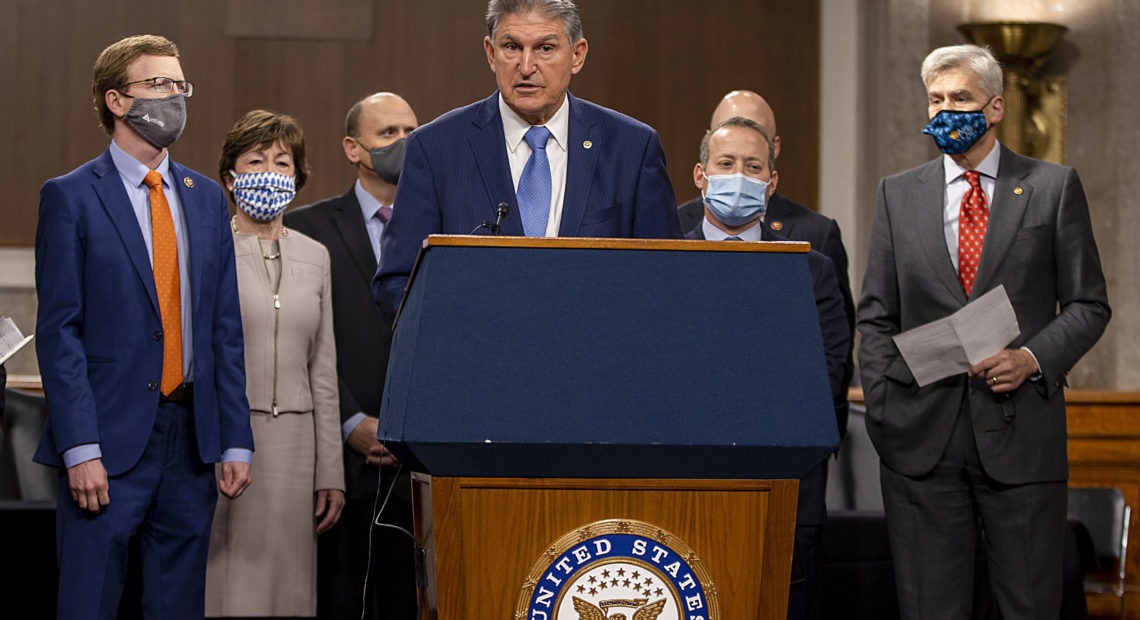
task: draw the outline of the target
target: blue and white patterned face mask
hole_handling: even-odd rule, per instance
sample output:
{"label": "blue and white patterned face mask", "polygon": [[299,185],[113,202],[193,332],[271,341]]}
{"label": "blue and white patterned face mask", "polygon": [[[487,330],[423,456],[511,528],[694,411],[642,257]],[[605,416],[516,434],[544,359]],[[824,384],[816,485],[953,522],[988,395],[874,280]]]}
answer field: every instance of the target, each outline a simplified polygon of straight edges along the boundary
{"label": "blue and white patterned face mask", "polygon": [[234,180],[232,189],[237,206],[245,213],[254,219],[267,222],[279,218],[296,195],[294,177],[271,171],[255,172],[238,174],[231,170]]}

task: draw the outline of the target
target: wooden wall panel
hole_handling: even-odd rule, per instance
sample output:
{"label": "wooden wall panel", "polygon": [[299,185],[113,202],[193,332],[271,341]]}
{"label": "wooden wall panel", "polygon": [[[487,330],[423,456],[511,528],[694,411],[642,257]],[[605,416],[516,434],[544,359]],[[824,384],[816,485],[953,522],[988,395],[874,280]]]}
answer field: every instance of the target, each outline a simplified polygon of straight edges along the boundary
{"label": "wooden wall panel", "polygon": [[[1140,618],[1140,554],[1135,551],[1140,548],[1140,392],[1115,392],[1066,392],[1068,429],[1068,453],[1070,464],[1070,486],[1118,487],[1132,508],[1128,540],[1128,555],[1126,563],[1126,586],[1127,618]],[[1119,618],[1120,602],[1115,597],[1090,595],[1088,599],[1091,618]]]}
{"label": "wooden wall panel", "polygon": [[[354,177],[340,150],[344,113],[355,100],[376,90],[392,90],[409,99],[422,124],[450,109],[487,96],[495,85],[482,51],[484,3],[467,0],[373,0],[370,41],[227,37],[224,31],[228,0],[167,0],[158,3],[135,0],[9,0],[0,5],[0,75],[6,94],[0,128],[5,144],[0,155],[0,245],[32,245],[40,185],[45,179],[64,173],[100,153],[107,143],[92,109],[89,72],[97,55],[107,44],[130,34],[152,32],[172,38],[180,47],[185,74],[197,85],[185,134],[173,150],[176,159],[213,177],[223,133],[245,110],[262,107],[295,115],[305,126],[313,174],[298,198],[299,205],[344,192]],[[696,195],[690,179],[699,141],[718,97],[732,88],[752,88],[768,97],[776,111],[783,142],[780,188],[782,193],[815,207],[817,193],[819,60],[819,2],[789,0],[709,0],[699,3],[662,3],[657,0],[579,0],[590,51],[585,68],[570,85],[575,94],[626,113],[655,127],[661,135],[679,201]]]}

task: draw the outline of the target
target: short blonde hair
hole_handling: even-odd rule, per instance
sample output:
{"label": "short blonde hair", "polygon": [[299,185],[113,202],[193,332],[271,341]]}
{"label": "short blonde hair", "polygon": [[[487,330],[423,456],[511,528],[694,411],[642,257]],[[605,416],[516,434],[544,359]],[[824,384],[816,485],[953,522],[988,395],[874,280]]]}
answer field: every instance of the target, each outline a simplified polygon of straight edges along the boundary
{"label": "short blonde hair", "polygon": [[173,42],[161,36],[148,34],[128,37],[113,43],[102,51],[94,65],[92,87],[95,108],[99,116],[101,126],[109,136],[113,133],[115,116],[107,107],[105,97],[107,91],[120,89],[126,86],[129,79],[128,70],[131,63],[141,56],[147,55],[152,56],[179,57],[178,49]]}

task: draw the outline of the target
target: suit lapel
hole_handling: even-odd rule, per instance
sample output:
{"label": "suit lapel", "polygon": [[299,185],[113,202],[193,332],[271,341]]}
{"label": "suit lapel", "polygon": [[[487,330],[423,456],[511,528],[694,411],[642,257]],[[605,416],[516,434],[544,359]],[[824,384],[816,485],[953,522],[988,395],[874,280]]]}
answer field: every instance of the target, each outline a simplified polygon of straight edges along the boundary
{"label": "suit lapel", "polygon": [[200,309],[198,305],[203,277],[203,258],[216,250],[209,245],[207,230],[213,227],[213,223],[209,221],[208,215],[212,210],[203,202],[206,198],[201,187],[194,183],[187,170],[171,160],[170,167],[173,188],[178,194],[185,223],[189,249],[188,270],[190,277],[190,291],[192,299],[192,316],[199,316]]}
{"label": "suit lapel", "polygon": [[355,186],[337,202],[333,216],[334,224],[359,272],[366,283],[370,284],[377,267],[377,262],[360,205],[356,197]]}
{"label": "suit lapel", "polygon": [[495,207],[501,202],[508,201],[512,208],[501,224],[502,235],[520,236],[524,234],[508,160],[501,118],[498,107],[498,90],[482,103],[473,121],[476,128],[469,141],[482,182],[487,193],[488,203],[484,218],[493,221],[495,217]]}
{"label": "suit lapel", "polygon": [[989,218],[974,290],[976,296],[988,290],[995,281],[1001,265],[1012,246],[1033,193],[1033,187],[1023,181],[1030,171],[1025,160],[1002,145],[1000,155],[998,173],[989,211]]}
{"label": "suit lapel", "polygon": [[949,254],[944,230],[945,176],[943,160],[939,158],[925,166],[918,176],[919,183],[912,190],[915,194],[910,199],[910,203],[914,205],[915,229],[927,260],[939,280],[960,304],[964,305],[967,300]]}
{"label": "suit lapel", "polygon": [[[569,113],[567,156],[567,167],[562,216],[559,228],[559,236],[573,236],[580,228],[580,223],[587,208],[599,151],[605,147],[602,137],[595,132],[595,120],[586,108],[571,94],[567,93],[570,106]],[[585,147],[588,142],[592,148]]]}
{"label": "suit lapel", "polygon": [[[786,200],[776,192],[772,197],[764,218],[765,227],[770,229],[780,235],[788,238],[792,238],[795,227],[795,218],[787,218],[790,211]],[[821,250],[821,248],[812,248],[816,250]]]}
{"label": "suit lapel", "polygon": [[129,258],[146,290],[155,312],[159,311],[152,267],[150,259],[138,220],[123,186],[123,182],[115,167],[108,149],[99,159],[95,168],[97,178],[93,185],[94,189],[126,248]]}

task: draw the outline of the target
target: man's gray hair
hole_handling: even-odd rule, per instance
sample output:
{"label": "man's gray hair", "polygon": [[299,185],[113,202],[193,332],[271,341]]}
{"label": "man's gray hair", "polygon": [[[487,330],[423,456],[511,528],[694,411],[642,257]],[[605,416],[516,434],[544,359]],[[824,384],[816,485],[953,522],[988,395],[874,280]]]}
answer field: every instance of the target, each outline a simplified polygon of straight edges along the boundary
{"label": "man's gray hair", "polygon": [[1003,75],[1000,65],[988,47],[966,44],[936,48],[925,58],[921,70],[921,78],[926,86],[942,72],[949,69],[962,68],[971,70],[978,76],[985,95],[989,98],[1003,94]]}
{"label": "man's gray hair", "polygon": [[764,139],[768,148],[768,164],[770,171],[775,171],[775,146],[773,140],[766,130],[758,123],[750,119],[737,116],[726,120],[711,131],[707,132],[702,139],[700,146],[699,159],[702,168],[707,168],[709,157],[709,143],[713,133],[727,127],[738,127],[750,129],[760,134]]}
{"label": "man's gray hair", "polygon": [[562,19],[569,40],[572,45],[583,37],[582,25],[577,6],[573,0],[489,0],[486,17],[489,36],[493,42],[501,17],[508,15],[521,15],[535,10],[547,17],[556,17]]}

